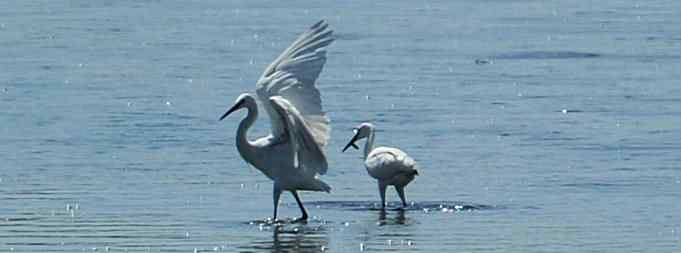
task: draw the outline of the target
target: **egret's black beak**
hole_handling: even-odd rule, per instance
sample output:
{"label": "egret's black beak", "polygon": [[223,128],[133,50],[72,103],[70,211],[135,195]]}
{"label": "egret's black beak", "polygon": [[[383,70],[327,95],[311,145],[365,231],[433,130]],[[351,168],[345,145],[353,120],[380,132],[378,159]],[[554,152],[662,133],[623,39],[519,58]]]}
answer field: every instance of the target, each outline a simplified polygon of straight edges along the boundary
{"label": "egret's black beak", "polygon": [[353,143],[356,141],[357,141],[357,136],[359,135],[359,131],[356,131],[355,135],[353,137],[347,145],[343,148],[342,152],[344,152],[351,146],[356,149],[359,149],[359,147]]}
{"label": "egret's black beak", "polygon": [[223,120],[225,118],[230,114],[238,109],[242,103],[243,102],[240,102],[238,103],[233,106],[225,113],[221,116],[219,120]]}

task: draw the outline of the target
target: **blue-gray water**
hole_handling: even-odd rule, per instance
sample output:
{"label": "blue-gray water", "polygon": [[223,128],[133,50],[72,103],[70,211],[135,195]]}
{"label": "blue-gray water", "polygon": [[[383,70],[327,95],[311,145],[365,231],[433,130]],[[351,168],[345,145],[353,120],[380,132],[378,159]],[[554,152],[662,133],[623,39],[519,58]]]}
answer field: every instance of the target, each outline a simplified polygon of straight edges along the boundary
{"label": "blue-gray water", "polygon": [[[1,1],[0,9],[0,252],[285,252],[289,251],[372,252],[677,252],[681,246],[681,62],[680,3],[674,1],[300,1],[79,1]],[[278,228],[260,224],[272,212],[271,182],[240,159],[234,146],[234,134],[243,112],[224,121],[217,120],[241,92],[252,91],[263,68],[304,29],[324,17],[338,34],[319,82],[325,108],[334,122],[328,154],[330,169],[323,179],[333,187],[332,193],[304,193],[302,197],[313,217],[308,224],[288,224]],[[389,211],[383,216],[371,207],[378,201],[377,186],[362,167],[359,151],[340,153],[355,124],[371,120],[378,126],[377,144],[401,147],[421,164],[420,176],[407,189],[407,198],[416,205],[405,212]],[[289,218],[300,215],[292,197],[284,193],[280,216]],[[266,134],[270,125],[262,113],[252,137]],[[397,200],[396,194],[389,190],[388,199]]]}

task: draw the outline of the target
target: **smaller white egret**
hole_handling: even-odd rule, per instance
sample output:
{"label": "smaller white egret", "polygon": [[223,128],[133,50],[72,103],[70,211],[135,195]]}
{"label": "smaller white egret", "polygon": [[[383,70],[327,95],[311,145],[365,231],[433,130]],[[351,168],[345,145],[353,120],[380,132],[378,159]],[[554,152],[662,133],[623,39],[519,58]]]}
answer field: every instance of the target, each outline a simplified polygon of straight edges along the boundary
{"label": "smaller white egret", "polygon": [[369,175],[378,180],[378,185],[382,209],[385,209],[385,193],[387,186],[393,185],[399,196],[402,202],[403,207],[407,207],[404,191],[404,187],[411,182],[418,173],[416,169],[417,166],[414,160],[404,152],[396,148],[384,147],[380,147],[374,148],[375,126],[370,123],[362,123],[354,130],[355,134],[348,144],[343,148],[343,152],[351,146],[356,149],[360,149],[354,143],[360,139],[367,138],[364,151],[364,162]]}

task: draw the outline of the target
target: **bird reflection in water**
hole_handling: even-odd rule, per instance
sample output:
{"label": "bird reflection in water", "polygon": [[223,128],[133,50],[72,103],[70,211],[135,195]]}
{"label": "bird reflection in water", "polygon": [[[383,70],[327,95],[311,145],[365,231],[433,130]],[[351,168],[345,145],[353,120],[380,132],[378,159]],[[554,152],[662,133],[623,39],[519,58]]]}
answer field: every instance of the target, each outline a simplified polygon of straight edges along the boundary
{"label": "bird reflection in water", "polygon": [[361,251],[379,251],[383,252],[404,251],[411,252],[413,248],[404,248],[413,245],[414,228],[410,226],[415,222],[407,217],[405,209],[399,209],[395,210],[380,210],[376,212],[378,221],[370,220],[373,224],[366,224],[369,226],[362,226],[363,230],[359,232],[356,239],[361,242],[359,246]]}
{"label": "bird reflection in water", "polygon": [[247,246],[241,247],[241,250],[247,251],[270,252],[320,252],[328,250],[329,241],[327,231],[320,225],[310,225],[302,223],[304,224],[284,224],[274,225],[269,228],[272,230],[272,237],[268,239],[259,238]]}
{"label": "bird reflection in water", "polygon": [[377,224],[380,226],[389,225],[402,225],[409,224],[409,221],[405,215],[405,210],[403,209],[399,209],[395,210],[395,213],[393,217],[389,216],[387,211],[383,209],[384,210],[379,210],[379,215]]}

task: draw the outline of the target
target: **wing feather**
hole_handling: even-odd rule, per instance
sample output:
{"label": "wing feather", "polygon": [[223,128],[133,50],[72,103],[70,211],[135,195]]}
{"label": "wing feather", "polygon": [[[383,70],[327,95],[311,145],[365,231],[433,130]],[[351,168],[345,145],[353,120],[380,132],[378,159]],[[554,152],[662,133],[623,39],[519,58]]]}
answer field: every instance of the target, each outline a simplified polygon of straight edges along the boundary
{"label": "wing feather", "polygon": [[270,117],[274,138],[282,138],[285,134],[284,126],[273,107],[270,98],[280,96],[299,112],[302,121],[306,123],[310,136],[320,148],[326,146],[330,133],[329,119],[323,110],[319,91],[315,86],[316,80],[321,72],[326,61],[326,54],[325,47],[333,42],[332,30],[328,29],[328,24],[322,20],[315,24],[302,34],[266,68],[256,85],[256,92],[258,96]]}
{"label": "wing feather", "polygon": [[283,124],[286,136],[294,150],[293,154],[294,166],[307,171],[324,175],[327,171],[328,167],[326,156],[321,147],[316,143],[311,129],[296,108],[284,98],[279,96],[275,96],[270,98],[271,103],[278,116],[281,120]]}
{"label": "wing feather", "polygon": [[274,60],[264,71],[263,76],[268,76],[275,72],[281,64],[283,62],[301,55],[313,52],[328,45],[333,41],[332,30],[328,29],[328,25],[324,20],[320,20],[297,38],[288,48],[283,51],[281,55]]}

